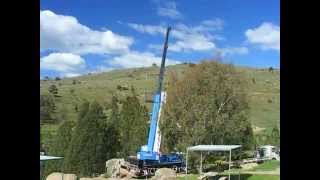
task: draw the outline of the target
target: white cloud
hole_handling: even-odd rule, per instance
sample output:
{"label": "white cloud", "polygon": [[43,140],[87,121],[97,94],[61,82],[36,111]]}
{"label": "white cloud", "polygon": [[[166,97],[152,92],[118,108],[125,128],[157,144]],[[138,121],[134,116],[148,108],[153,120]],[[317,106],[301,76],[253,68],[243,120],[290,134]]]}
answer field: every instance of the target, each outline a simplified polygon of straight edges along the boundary
{"label": "white cloud", "polygon": [[96,69],[90,72],[92,73],[99,73],[106,72],[114,70],[114,68],[102,65],[99,65],[94,68]]}
{"label": "white cloud", "polygon": [[215,44],[209,40],[206,36],[199,34],[186,34],[183,38],[175,42],[175,43],[168,47],[168,49],[175,52],[179,52],[184,51],[184,52],[191,51],[203,51],[210,50],[215,48]]}
{"label": "white cloud", "polygon": [[[143,67],[147,67],[152,66],[153,63],[156,63],[159,67],[161,64],[161,57],[158,57],[153,54],[154,53],[146,52],[138,52],[134,51],[115,57],[113,59],[106,61],[109,64],[113,66],[118,66],[122,68],[126,68]],[[181,62],[174,60],[170,59],[166,59],[166,65],[169,65],[180,64]]]}
{"label": "white cloud", "polygon": [[261,49],[265,50],[270,49],[276,50],[280,50],[280,27],[275,25],[271,23],[265,22],[266,23],[262,23],[259,27],[252,29],[248,29],[245,33],[248,42],[252,44],[258,45]]}
{"label": "white cloud", "polygon": [[165,33],[166,29],[165,27],[158,25],[145,25],[132,23],[128,23],[128,26],[139,32],[143,33],[147,33],[152,35],[161,34]]}
{"label": "white cloud", "polygon": [[161,3],[159,2],[158,4],[157,13],[159,16],[168,17],[174,19],[181,19],[183,17],[181,13],[177,10],[176,3],[173,1],[169,1]]}
{"label": "white cloud", "polygon": [[133,44],[133,38],[116,34],[109,30],[99,31],[93,30],[86,26],[79,23],[75,17],[55,14],[55,13],[49,10],[40,11],[40,40],[41,50],[52,50],[77,54],[84,54],[93,53],[102,54],[107,53],[111,54],[116,53],[121,53],[129,51],[129,47]]}
{"label": "white cloud", "polygon": [[41,58],[40,61],[40,68],[43,70],[52,70],[57,72],[60,73],[60,76],[67,77],[73,77],[81,75],[84,71],[86,67],[86,63],[84,59],[78,55],[73,54],[69,53],[52,53],[47,56]]}
{"label": "white cloud", "polygon": [[62,76],[72,78],[73,77],[77,77],[83,75],[79,73],[64,73],[66,74],[62,74]]}
{"label": "white cloud", "polygon": [[[217,18],[218,19],[211,19],[203,21],[197,26],[188,26],[184,24],[180,23],[173,27],[171,34],[172,39],[175,39],[176,41],[170,44],[168,50],[171,51],[178,52],[185,51],[183,52],[196,51],[204,51],[213,50],[216,46],[213,40],[221,40],[221,37],[211,33],[222,29],[224,24],[222,20]],[[167,27],[160,25],[145,25],[141,24],[129,23],[128,25],[132,28],[139,32],[148,34],[153,35],[159,35],[159,34],[163,35]],[[157,44],[152,44],[148,47],[158,49],[163,47]]]}
{"label": "white cloud", "polygon": [[214,51],[217,51],[215,52],[222,56],[232,55],[234,54],[238,54],[242,55],[244,54],[248,54],[249,51],[247,47],[229,47],[225,48],[218,48]]}

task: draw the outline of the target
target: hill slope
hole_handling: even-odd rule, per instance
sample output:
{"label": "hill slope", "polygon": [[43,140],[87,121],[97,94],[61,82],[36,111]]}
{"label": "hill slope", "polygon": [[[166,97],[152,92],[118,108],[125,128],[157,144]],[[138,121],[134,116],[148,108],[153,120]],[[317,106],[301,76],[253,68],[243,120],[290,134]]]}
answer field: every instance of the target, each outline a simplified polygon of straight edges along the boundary
{"label": "hill slope", "polygon": [[[107,104],[110,102],[112,94],[115,94],[121,97],[123,97],[131,91],[127,90],[119,90],[118,86],[130,88],[132,85],[136,90],[142,103],[146,98],[149,99],[151,94],[155,89],[159,71],[159,67],[151,67],[149,68],[142,68],[118,70],[98,74],[94,74],[73,78],[68,78],[56,81],[54,80],[40,81],[40,90],[41,94],[47,94],[49,85],[55,84],[58,88],[60,97],[56,98],[57,114],[58,114],[69,120],[76,120],[76,112],[75,108],[83,99],[92,100],[96,100],[100,103]],[[276,70],[270,73],[267,69],[255,69],[251,68],[237,67],[239,71],[243,72],[248,79],[249,91],[250,119],[256,130],[263,129],[269,130],[275,126],[279,127],[280,117],[280,71]],[[189,65],[181,65],[167,66],[166,75],[173,72],[177,73],[178,77],[182,77],[184,72],[189,68]],[[42,135],[47,136],[56,131],[56,125],[44,125],[42,128]],[[151,104],[146,103],[147,107],[150,109]],[[144,95],[148,93],[148,97]]]}

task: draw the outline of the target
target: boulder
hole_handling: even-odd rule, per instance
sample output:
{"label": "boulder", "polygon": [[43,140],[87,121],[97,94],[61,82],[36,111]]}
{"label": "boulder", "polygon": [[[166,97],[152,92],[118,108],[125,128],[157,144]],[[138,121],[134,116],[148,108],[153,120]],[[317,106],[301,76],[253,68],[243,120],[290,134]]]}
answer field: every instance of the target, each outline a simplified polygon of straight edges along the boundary
{"label": "boulder", "polygon": [[111,178],[116,178],[120,176],[121,163],[122,164],[124,163],[124,159],[111,159],[106,162],[106,172],[105,176]]}
{"label": "boulder", "polygon": [[167,168],[162,168],[158,169],[155,173],[155,176],[151,179],[158,180],[173,180],[177,179],[177,176],[175,171],[171,169]]}
{"label": "boulder", "polygon": [[46,180],[77,180],[77,176],[74,174],[66,174],[55,172],[56,173],[51,173],[51,174],[47,176]]}
{"label": "boulder", "polygon": [[64,180],[77,180],[77,176],[74,174],[64,174],[63,179]]}
{"label": "boulder", "polygon": [[56,173],[52,173],[47,176],[46,180],[63,180],[63,173],[59,173],[55,172]]}
{"label": "boulder", "polygon": [[228,180],[228,177],[220,177],[219,180]]}
{"label": "boulder", "polygon": [[108,178],[100,177],[96,177],[92,178],[80,178],[80,180],[108,180]]}

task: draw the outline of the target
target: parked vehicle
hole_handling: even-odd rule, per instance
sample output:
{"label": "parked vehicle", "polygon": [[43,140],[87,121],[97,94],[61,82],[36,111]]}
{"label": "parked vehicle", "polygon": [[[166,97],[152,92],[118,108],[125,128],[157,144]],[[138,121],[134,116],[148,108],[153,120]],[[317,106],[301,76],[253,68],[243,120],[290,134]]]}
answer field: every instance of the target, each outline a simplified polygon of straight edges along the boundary
{"label": "parked vehicle", "polygon": [[267,145],[263,145],[265,146],[260,146],[257,151],[256,154],[256,158],[259,160],[280,160],[280,148],[276,147],[277,146]]}

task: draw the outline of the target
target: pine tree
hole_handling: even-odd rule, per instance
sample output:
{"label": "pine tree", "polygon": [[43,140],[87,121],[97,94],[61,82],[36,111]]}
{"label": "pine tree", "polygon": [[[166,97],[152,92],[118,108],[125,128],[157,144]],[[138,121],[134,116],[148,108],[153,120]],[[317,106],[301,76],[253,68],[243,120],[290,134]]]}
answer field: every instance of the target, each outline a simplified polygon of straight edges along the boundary
{"label": "pine tree", "polygon": [[[50,145],[48,153],[53,156],[66,157],[70,142],[71,142],[72,134],[72,128],[74,127],[74,123],[71,121],[64,121],[59,127],[57,133],[57,135],[55,136],[53,144]],[[44,174],[46,176],[51,173],[54,172],[62,172],[63,170],[64,162],[63,160],[59,160],[57,161],[53,161],[47,162]]]}
{"label": "pine tree", "polygon": [[121,138],[122,156],[124,157],[135,154],[138,150],[140,146],[146,143],[147,134],[148,128],[148,112],[145,106],[141,105],[133,87],[131,89],[131,96],[127,96],[125,100],[122,103],[122,108],[120,118],[121,123],[120,125],[122,130],[121,133]]}
{"label": "pine tree", "polygon": [[105,137],[105,145],[107,148],[106,159],[109,159],[119,157],[121,151],[120,132],[121,131],[120,126],[120,119],[118,101],[119,101],[116,96],[114,96],[112,97],[111,106],[111,114],[107,121],[105,133],[106,133],[104,137]]}
{"label": "pine tree", "polygon": [[105,122],[105,116],[103,112],[103,108],[96,102],[89,103],[85,102],[80,109],[78,122],[76,127],[71,141],[70,147],[67,154],[65,168],[67,172],[75,173],[81,176],[90,176],[94,173],[101,173],[104,171],[104,167],[106,159],[106,147],[104,143],[105,135],[105,130],[102,126],[103,122]]}
{"label": "pine tree", "polygon": [[52,120],[52,114],[55,112],[56,108],[55,104],[54,99],[51,95],[40,95],[40,121]]}

